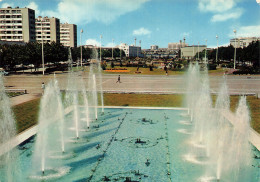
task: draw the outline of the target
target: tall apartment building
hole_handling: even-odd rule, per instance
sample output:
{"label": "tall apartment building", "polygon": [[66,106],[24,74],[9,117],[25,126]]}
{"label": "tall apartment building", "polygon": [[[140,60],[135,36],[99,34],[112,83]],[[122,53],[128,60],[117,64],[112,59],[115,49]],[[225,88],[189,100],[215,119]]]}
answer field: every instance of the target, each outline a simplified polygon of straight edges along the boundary
{"label": "tall apartment building", "polygon": [[16,41],[31,42],[35,41],[36,37],[35,36],[35,11],[29,8],[21,8],[17,7],[13,8],[12,7],[8,7],[6,8],[0,8],[0,40],[7,41]]}
{"label": "tall apartment building", "polygon": [[248,46],[251,42],[255,41],[260,40],[260,37],[239,37],[241,38],[230,39],[230,45],[232,45],[234,47],[239,48],[243,48]]}
{"label": "tall apartment building", "polygon": [[73,47],[77,47],[77,25],[73,24],[63,23],[65,24],[60,24],[60,43],[64,45],[64,46]]}
{"label": "tall apartment building", "polygon": [[43,17],[39,16],[39,17],[35,19],[36,37],[36,41],[42,42],[55,42],[60,43],[60,21],[58,18],[52,17],[51,18],[47,17]]}

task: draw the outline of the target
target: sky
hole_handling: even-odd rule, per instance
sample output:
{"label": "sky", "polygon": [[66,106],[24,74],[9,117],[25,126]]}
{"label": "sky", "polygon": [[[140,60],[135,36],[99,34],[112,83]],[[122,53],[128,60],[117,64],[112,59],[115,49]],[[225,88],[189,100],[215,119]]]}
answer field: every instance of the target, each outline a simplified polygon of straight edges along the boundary
{"label": "sky", "polygon": [[[78,39],[78,45],[95,45],[100,46],[100,42],[105,47],[115,46],[121,43],[134,44],[136,39],[136,44],[139,46],[140,40],[142,48],[147,49],[152,45],[157,45],[161,48],[168,48],[168,43],[177,42],[185,37],[186,41],[189,45],[203,45],[207,44],[211,48],[217,47],[216,34],[218,37],[218,45],[223,46],[228,45],[231,38],[235,37],[233,30],[237,30],[236,37],[260,36],[260,0],[0,0],[0,6],[5,7],[10,6],[29,7],[35,10],[36,17],[43,16],[56,17],[60,19],[61,23],[69,23],[77,25]],[[83,30],[81,42],[80,41],[80,30]],[[102,34],[102,39],[99,38]]]}

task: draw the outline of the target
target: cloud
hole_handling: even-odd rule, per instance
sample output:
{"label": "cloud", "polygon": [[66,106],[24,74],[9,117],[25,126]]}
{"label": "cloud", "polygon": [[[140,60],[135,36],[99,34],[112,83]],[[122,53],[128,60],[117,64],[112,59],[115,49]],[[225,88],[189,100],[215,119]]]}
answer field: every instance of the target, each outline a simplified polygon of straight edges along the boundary
{"label": "cloud", "polygon": [[37,16],[41,15],[41,13],[39,9],[37,4],[34,2],[30,2],[26,7],[30,8],[34,10],[35,10],[36,17]]}
{"label": "cloud", "polygon": [[192,31],[188,31],[190,32],[183,32],[181,35],[181,36],[187,38],[188,36],[189,38],[192,33]]}
{"label": "cloud", "polygon": [[3,3],[1,7],[2,8],[7,8],[9,6],[14,7],[14,3]]}
{"label": "cloud", "polygon": [[211,17],[211,22],[218,22],[225,21],[231,19],[237,19],[243,14],[244,10],[239,8],[235,9],[234,11],[222,13],[217,14],[213,15],[212,19]]}
{"label": "cloud", "polygon": [[[260,37],[260,25],[254,25],[250,26],[242,26],[235,30],[237,30],[237,37]],[[234,30],[230,31],[229,36],[230,38],[234,38],[234,33],[233,31]]]}
{"label": "cloud", "polygon": [[101,22],[107,24],[112,22],[120,16],[139,9],[142,5],[151,0],[100,0],[96,1],[92,0],[61,0],[58,5],[57,11],[44,11],[48,16],[52,16],[59,17],[63,22],[76,23],[74,24],[85,23],[89,23],[95,21]]}
{"label": "cloud", "polygon": [[116,44],[112,42],[108,42],[110,43],[107,43],[105,47],[115,47]]}
{"label": "cloud", "polygon": [[241,8],[235,7],[237,6],[237,2],[241,0],[198,0],[198,7],[201,12],[206,12],[213,13],[213,15],[211,19],[211,22],[219,22],[226,21],[232,19],[236,19],[240,17],[243,13],[245,11]]}
{"label": "cloud", "polygon": [[100,42],[95,39],[87,39],[85,44],[88,45],[98,46],[99,47],[100,46]]}
{"label": "cloud", "polygon": [[145,35],[150,35],[151,33],[151,31],[145,28],[142,27],[138,29],[133,31],[133,35],[138,35],[136,36]]}
{"label": "cloud", "polygon": [[235,0],[199,0],[199,10],[203,12],[224,12],[233,8],[236,4]]}
{"label": "cloud", "polygon": [[[219,47],[228,47],[230,44],[230,42],[228,42],[223,44],[222,44],[218,46]],[[218,45],[208,45],[208,48],[214,48],[214,49],[218,47],[216,46]]]}

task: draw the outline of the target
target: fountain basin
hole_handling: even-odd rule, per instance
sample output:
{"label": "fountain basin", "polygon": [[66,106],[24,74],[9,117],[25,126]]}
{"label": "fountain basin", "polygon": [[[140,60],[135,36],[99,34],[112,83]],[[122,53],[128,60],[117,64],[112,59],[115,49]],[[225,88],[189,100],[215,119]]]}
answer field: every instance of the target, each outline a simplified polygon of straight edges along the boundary
{"label": "fountain basin", "polygon": [[[62,158],[62,152],[52,151],[49,156],[52,162],[43,175],[40,169],[35,171],[31,168],[32,164],[32,158],[34,151],[34,147],[33,138],[24,142],[19,146],[20,160],[19,164],[23,170],[22,181],[35,181],[39,179],[47,181],[101,181],[105,179],[118,179],[123,181],[127,178],[132,180],[149,181],[167,181],[170,179],[173,181],[199,181],[205,174],[209,161],[205,158],[198,156],[193,156],[193,158],[199,161],[198,163],[187,160],[182,156],[189,153],[192,146],[190,140],[190,135],[178,131],[192,132],[192,125],[186,125],[179,121],[185,121],[189,122],[189,118],[181,114],[188,111],[183,110],[165,109],[142,109],[128,108],[124,109],[120,108],[106,108],[104,115],[98,117],[101,119],[90,124],[90,128],[87,132],[84,130],[79,130],[79,142],[69,142],[69,140],[65,140],[66,150]],[[245,175],[241,173],[241,182],[246,180],[243,176],[250,177],[249,181],[256,182],[259,178],[259,170],[258,166],[260,162],[259,158],[254,158],[252,165]],[[71,121],[73,117],[72,114],[66,113],[65,122],[66,132],[73,137],[74,131],[70,129],[73,125]],[[156,123],[147,125],[137,124],[143,118],[152,118]],[[5,181],[4,177],[5,167],[0,167],[0,181]],[[233,174],[229,175],[225,175],[220,181],[230,181]],[[259,152],[255,147],[253,151],[258,156]],[[98,131],[92,127],[94,125],[99,125]],[[60,175],[60,169],[67,169]],[[79,112],[81,117],[85,117],[83,112]],[[202,151],[204,147],[196,147]],[[216,177],[211,177],[211,181],[216,179]],[[149,165],[147,165],[147,159],[149,159]],[[100,108],[98,113],[102,113]],[[70,154],[74,157],[66,156]],[[168,119],[164,119],[166,115]]]}

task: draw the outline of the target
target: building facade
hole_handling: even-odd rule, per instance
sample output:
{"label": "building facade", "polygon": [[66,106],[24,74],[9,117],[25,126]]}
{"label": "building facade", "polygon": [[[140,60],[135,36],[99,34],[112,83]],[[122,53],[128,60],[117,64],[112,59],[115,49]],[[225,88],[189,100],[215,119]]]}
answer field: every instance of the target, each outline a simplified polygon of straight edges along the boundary
{"label": "building facade", "polygon": [[42,41],[46,43],[47,42],[49,43],[55,41],[53,42],[60,43],[60,20],[57,18],[53,17],[51,18],[47,17],[43,17],[39,16],[36,20],[35,18],[36,37],[36,41],[41,42],[43,42]]}
{"label": "building facade", "polygon": [[128,45],[124,43],[122,43],[118,46],[117,47],[125,52],[126,57],[143,57],[143,55],[141,51],[141,47],[140,46]]}
{"label": "building facade", "polygon": [[[195,55],[199,52],[201,52],[205,50],[207,48],[206,45],[202,45],[198,46],[199,45],[192,45],[194,46],[189,46],[181,48],[181,58],[188,59],[193,59]],[[197,59],[196,57],[195,59]]]}
{"label": "building facade", "polygon": [[251,43],[254,41],[260,40],[260,37],[239,37],[241,38],[230,39],[230,45],[232,45],[234,47],[238,48],[242,48],[246,47]]}
{"label": "building facade", "polygon": [[9,7],[5,8],[0,8],[0,40],[6,41],[21,42],[33,42],[36,40],[35,29],[35,11],[29,8],[21,8],[17,7],[13,8],[12,7]]}
{"label": "building facade", "polygon": [[159,46],[157,45],[151,45],[150,48],[152,50],[158,50],[159,48]]}
{"label": "building facade", "polygon": [[179,44],[178,42],[176,43],[168,43],[168,49],[171,50],[178,50],[184,47],[188,46],[188,44],[187,44],[184,42],[183,42],[180,40]]}
{"label": "building facade", "polygon": [[73,24],[63,23],[65,24],[60,24],[60,43],[65,46],[70,47],[77,47],[77,25]]}

